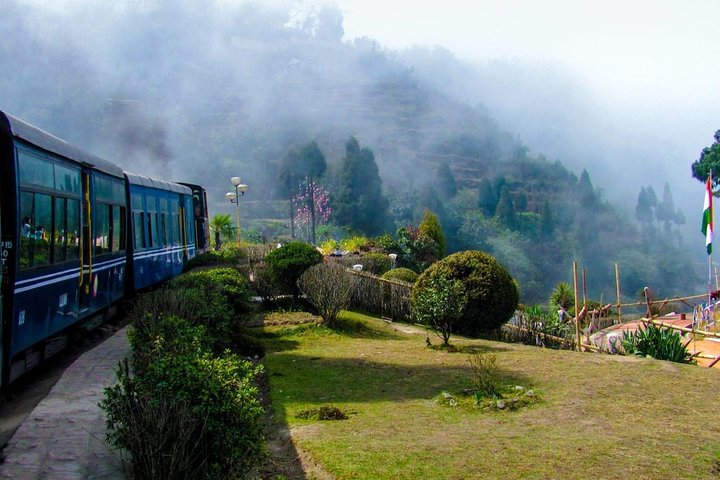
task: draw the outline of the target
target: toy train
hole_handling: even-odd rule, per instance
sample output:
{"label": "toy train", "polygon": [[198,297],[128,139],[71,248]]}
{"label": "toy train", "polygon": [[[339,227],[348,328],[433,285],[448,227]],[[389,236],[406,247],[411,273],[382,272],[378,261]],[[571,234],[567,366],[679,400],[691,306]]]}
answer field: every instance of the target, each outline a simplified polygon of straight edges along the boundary
{"label": "toy train", "polygon": [[72,327],[96,325],[113,313],[120,298],[179,274],[188,260],[209,247],[206,191],[201,186],[187,183],[173,183],[123,171],[118,166],[81,150],[0,110],[0,325],[0,358],[1,366],[0,387],[4,387],[65,347]]}

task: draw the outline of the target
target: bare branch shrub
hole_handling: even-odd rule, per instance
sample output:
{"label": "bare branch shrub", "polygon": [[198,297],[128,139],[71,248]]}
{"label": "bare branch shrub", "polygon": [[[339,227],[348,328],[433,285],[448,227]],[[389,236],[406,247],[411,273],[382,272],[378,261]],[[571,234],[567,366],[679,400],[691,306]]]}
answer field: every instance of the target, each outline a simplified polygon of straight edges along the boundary
{"label": "bare branch shrub", "polygon": [[311,267],[304,272],[298,281],[298,286],[311,304],[317,309],[325,324],[332,327],[340,311],[346,307],[356,286],[356,281],[354,276],[348,272],[341,266],[334,263],[322,263]]}

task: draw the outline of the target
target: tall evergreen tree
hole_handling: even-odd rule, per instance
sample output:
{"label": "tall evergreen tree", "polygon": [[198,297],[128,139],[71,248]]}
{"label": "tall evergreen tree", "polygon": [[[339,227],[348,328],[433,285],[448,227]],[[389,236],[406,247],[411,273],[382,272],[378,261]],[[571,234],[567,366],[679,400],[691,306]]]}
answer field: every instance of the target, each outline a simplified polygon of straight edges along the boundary
{"label": "tall evergreen tree", "polygon": [[509,228],[513,230],[517,228],[517,221],[514,203],[507,186],[502,188],[502,189],[496,210],[496,216],[501,219],[504,224]]}
{"label": "tall evergreen tree", "polygon": [[352,136],[347,142],[342,166],[339,193],[336,199],[334,217],[337,224],[349,226],[355,230],[363,232],[369,235],[378,235],[384,233],[389,225],[388,210],[389,203],[382,192],[382,186],[378,168],[372,151],[366,147],[361,149],[357,140]]}
{"label": "tall evergreen tree", "polygon": [[674,202],[671,190],[668,182],[665,182],[662,201],[657,205],[655,213],[658,222],[664,222],[664,227],[666,232],[670,231],[672,223],[676,223],[681,224],[685,222],[684,215],[675,208]]}
{"label": "tall evergreen tree", "polygon": [[278,172],[279,188],[283,195],[288,197],[290,203],[291,233],[293,238],[295,237],[294,218],[294,209],[292,203],[293,196],[297,193],[299,185],[302,181],[306,181],[308,190],[311,194],[308,198],[311,221],[311,238],[313,245],[316,241],[315,230],[315,211],[313,194],[315,180],[322,177],[328,168],[325,157],[314,140],[302,146],[290,149],[283,159]]}
{"label": "tall evergreen tree", "polygon": [[586,169],[583,169],[580,178],[578,182],[578,192],[581,204],[586,207],[590,207],[595,206],[597,200],[594,188],[590,179],[589,174]]}
{"label": "tall evergreen tree", "polygon": [[540,232],[543,239],[549,239],[553,236],[555,229],[555,220],[549,202],[545,201],[542,208],[540,223]]}
{"label": "tall evergreen tree", "polygon": [[457,194],[457,186],[455,178],[450,168],[449,163],[443,162],[438,165],[435,172],[437,191],[446,200],[453,197]]}
{"label": "tall evergreen tree", "polygon": [[635,210],[635,214],[638,221],[645,224],[652,223],[654,214],[653,210],[648,193],[645,187],[641,187],[641,191],[639,193],[637,203]]}
{"label": "tall evergreen tree", "polygon": [[490,182],[487,178],[483,178],[480,182],[478,189],[478,207],[486,217],[490,217],[495,215],[495,211],[497,204],[497,198]]}

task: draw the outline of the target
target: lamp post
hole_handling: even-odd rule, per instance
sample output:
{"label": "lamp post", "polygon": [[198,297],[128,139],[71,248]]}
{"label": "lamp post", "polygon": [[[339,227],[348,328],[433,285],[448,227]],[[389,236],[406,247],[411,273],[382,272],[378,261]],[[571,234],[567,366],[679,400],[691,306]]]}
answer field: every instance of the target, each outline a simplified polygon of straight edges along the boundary
{"label": "lamp post", "polygon": [[393,253],[390,253],[389,256],[391,260],[391,269],[394,269],[397,257],[397,254]]}
{"label": "lamp post", "polygon": [[242,184],[240,177],[232,177],[230,180],[235,189],[235,192],[230,192],[226,193],[226,196],[231,202],[236,204],[237,235],[237,244],[240,245],[241,243],[240,213],[239,204],[239,199],[248,189],[248,185]]}

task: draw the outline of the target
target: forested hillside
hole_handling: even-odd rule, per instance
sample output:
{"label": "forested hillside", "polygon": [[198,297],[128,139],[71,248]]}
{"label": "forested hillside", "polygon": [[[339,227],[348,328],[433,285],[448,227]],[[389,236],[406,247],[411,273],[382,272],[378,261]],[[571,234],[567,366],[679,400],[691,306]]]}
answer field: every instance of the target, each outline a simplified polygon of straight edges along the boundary
{"label": "forested hillside", "polygon": [[[670,225],[660,230],[656,219],[627,217],[605,201],[602,192],[614,185],[595,186],[586,171],[570,172],[562,163],[530,152],[512,132],[501,129],[483,105],[463,103],[432,81],[433,72],[386,50],[369,38],[343,43],[342,14],[334,7],[295,9],[246,4],[235,9],[191,1],[97,2],[82,10],[60,13],[37,12],[15,0],[6,0],[0,20],[0,65],[5,73],[0,80],[0,108],[132,170],[181,181],[200,182],[208,187],[212,213],[233,212],[224,197],[231,176],[239,175],[251,188],[243,199],[243,216],[254,218],[288,216],[286,197],[278,186],[280,168],[289,151],[314,140],[327,160],[327,169],[317,181],[329,192],[331,206],[347,218],[349,200],[343,196],[343,160],[348,140],[353,136],[377,163],[389,217],[385,229],[392,234],[404,224],[417,225],[426,207],[438,215],[448,240],[448,250],[483,249],[495,255],[518,280],[523,302],[543,302],[556,282],[570,280],[572,258],[578,258],[587,269],[590,295],[608,299],[614,296],[614,262],[621,264],[623,292],[633,297],[647,284],[663,295],[691,291],[697,283],[696,267]],[[451,56],[445,61],[460,73],[465,67]],[[359,224],[352,233],[378,234]],[[328,235],[340,235],[342,228],[326,230]]]}

